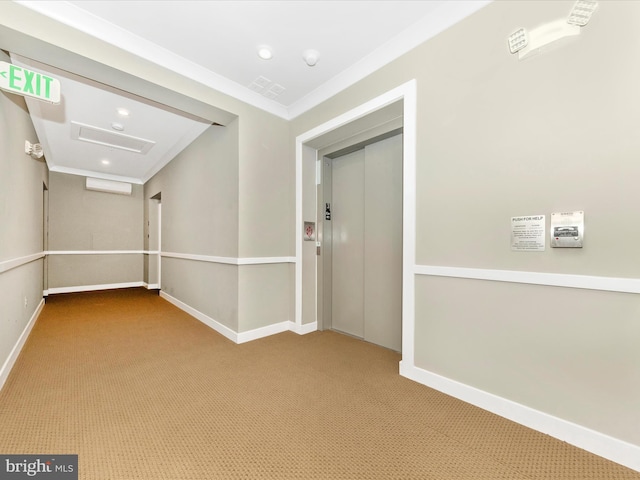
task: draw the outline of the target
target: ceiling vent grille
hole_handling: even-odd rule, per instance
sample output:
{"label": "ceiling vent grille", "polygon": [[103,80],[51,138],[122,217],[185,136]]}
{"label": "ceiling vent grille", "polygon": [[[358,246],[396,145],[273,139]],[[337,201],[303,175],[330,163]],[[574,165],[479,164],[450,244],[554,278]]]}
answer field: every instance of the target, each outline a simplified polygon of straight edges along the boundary
{"label": "ceiling vent grille", "polygon": [[71,126],[72,138],[78,140],[137,153],[145,154],[155,145],[154,141],[144,139],[120,133],[112,132],[112,131],[72,121]]}

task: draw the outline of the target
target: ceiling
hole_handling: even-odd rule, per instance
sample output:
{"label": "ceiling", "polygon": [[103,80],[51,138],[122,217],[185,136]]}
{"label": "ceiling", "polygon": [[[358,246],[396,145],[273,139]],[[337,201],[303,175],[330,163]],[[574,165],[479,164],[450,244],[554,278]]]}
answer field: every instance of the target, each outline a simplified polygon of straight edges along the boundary
{"label": "ceiling", "polygon": [[[26,101],[37,135],[45,153],[45,158],[51,171],[95,177],[110,180],[141,184],[148,180],[210,126],[211,122],[167,107],[50,66],[12,54],[11,59],[13,64],[35,71],[47,73],[60,81],[62,94],[61,104],[53,104],[26,97]],[[118,109],[126,109],[127,116],[118,113]]]}
{"label": "ceiling", "polygon": [[[179,72],[192,79],[285,119],[292,119],[335,94],[489,3],[485,0],[457,1],[448,0],[264,1],[86,1],[16,1],[22,5],[141,57]],[[12,54],[12,63],[47,74],[61,81],[62,101],[58,106],[27,98],[27,103],[50,170],[143,184],[208,127],[211,122],[68,72]],[[131,141],[123,135],[147,141],[148,153],[138,153],[122,149],[121,140]],[[317,51],[317,63],[310,67],[302,57],[307,50]],[[264,61],[257,54],[258,46],[269,46],[274,56]],[[117,108],[126,108],[130,114],[126,118],[117,113]],[[98,135],[102,143],[88,142],[84,133],[93,138]]]}

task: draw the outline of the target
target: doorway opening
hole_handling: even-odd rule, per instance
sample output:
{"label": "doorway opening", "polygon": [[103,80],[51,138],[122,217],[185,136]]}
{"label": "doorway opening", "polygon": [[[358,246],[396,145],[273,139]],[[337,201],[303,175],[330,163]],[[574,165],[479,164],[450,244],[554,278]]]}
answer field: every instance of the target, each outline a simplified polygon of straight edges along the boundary
{"label": "doorway opening", "polygon": [[[319,328],[324,330],[324,312],[327,293],[324,286],[322,253],[327,244],[322,224],[327,202],[322,201],[322,157],[320,153],[325,147],[333,145],[336,149],[349,147],[360,141],[369,139],[383,133],[379,129],[393,130],[388,126],[398,119],[395,108],[400,107],[401,112],[400,126],[402,130],[402,260],[401,287],[402,319],[401,338],[402,364],[414,365],[414,316],[415,216],[416,204],[415,181],[416,157],[416,81],[412,80],[296,137],[296,234],[295,313],[296,328],[301,331]],[[317,243],[311,248],[311,243],[303,240],[303,229],[304,221],[318,221]]]}
{"label": "doorway opening", "polygon": [[43,260],[43,292],[48,292],[48,255],[49,241],[48,237],[49,229],[49,193],[47,185],[43,181],[43,218],[42,230],[43,232],[43,247],[42,247],[44,255]]}
{"label": "doorway opening", "polygon": [[146,277],[147,288],[161,290],[161,222],[162,218],[161,211],[161,192],[149,198],[148,203],[147,241],[146,250],[148,253],[146,263]]}

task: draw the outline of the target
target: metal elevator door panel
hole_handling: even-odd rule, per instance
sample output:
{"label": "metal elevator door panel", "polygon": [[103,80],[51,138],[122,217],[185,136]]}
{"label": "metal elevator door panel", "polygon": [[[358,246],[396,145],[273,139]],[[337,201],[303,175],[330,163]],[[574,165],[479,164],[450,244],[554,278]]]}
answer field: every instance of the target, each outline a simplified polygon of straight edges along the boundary
{"label": "metal elevator door panel", "polygon": [[332,242],[331,281],[332,303],[332,328],[397,351],[401,351],[402,275],[402,135],[398,135],[369,145],[358,151],[336,158],[332,162],[331,214]]}
{"label": "metal elevator door panel", "polygon": [[364,148],[333,160],[332,207],[332,239],[332,328],[361,338],[364,337],[364,183]]}
{"label": "metal elevator door panel", "polygon": [[365,191],[364,276],[364,340],[401,352],[402,308],[402,144],[402,134],[365,146]]}

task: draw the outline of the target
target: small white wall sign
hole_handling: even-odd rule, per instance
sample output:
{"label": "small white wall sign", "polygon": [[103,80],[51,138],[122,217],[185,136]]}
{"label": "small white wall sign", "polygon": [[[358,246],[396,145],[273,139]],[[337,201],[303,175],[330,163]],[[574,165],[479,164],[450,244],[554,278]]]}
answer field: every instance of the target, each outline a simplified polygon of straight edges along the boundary
{"label": "small white wall sign", "polygon": [[512,251],[545,251],[546,228],[546,220],[545,215],[531,215],[529,216],[520,216],[511,218],[511,247]]}

